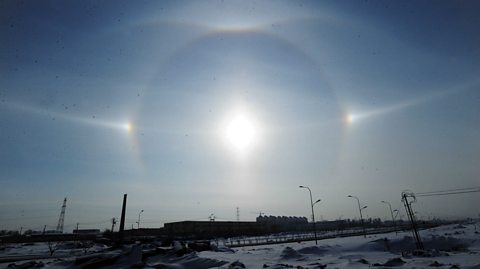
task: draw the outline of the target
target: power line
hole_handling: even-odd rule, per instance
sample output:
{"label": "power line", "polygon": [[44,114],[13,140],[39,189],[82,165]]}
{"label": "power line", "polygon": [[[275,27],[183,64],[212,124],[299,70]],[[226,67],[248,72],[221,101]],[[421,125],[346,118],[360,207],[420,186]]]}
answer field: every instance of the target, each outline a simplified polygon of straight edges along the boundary
{"label": "power line", "polygon": [[480,189],[476,190],[466,191],[459,191],[447,192],[443,192],[427,194],[421,194],[415,196],[419,197],[425,197],[434,196],[449,195],[458,194],[471,193],[480,192]]}
{"label": "power line", "polygon": [[462,188],[456,189],[444,190],[438,191],[422,192],[416,193],[416,196],[418,196],[426,194],[442,193],[447,192],[463,191],[472,190],[476,190],[476,191],[480,190],[480,187],[471,187],[467,188]]}
{"label": "power line", "polygon": [[51,218],[56,218],[57,216],[50,215],[52,216],[39,216],[21,217],[6,218],[0,219],[0,221],[8,221],[23,220],[34,219]]}

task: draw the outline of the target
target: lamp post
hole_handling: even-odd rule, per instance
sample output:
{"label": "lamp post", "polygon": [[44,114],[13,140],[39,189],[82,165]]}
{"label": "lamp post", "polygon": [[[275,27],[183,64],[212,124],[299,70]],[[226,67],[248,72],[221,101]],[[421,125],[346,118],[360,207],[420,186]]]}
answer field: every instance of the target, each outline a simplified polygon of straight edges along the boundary
{"label": "lamp post", "polygon": [[[394,209],[393,212],[397,214],[394,215],[394,219],[398,219],[397,218],[399,214],[399,210],[398,209]],[[400,230],[401,228],[401,223],[399,226]],[[396,234],[398,234],[398,230],[396,230]]]}
{"label": "lamp post", "polygon": [[363,218],[362,214],[362,210],[366,208],[367,208],[367,206],[361,207],[360,204],[359,198],[355,196],[349,195],[347,197],[353,198],[357,200],[359,212],[361,220],[362,227],[363,229],[364,236],[366,239],[366,232]]}
{"label": "lamp post", "polygon": [[138,230],[140,226],[140,217],[142,212],[144,212],[143,208],[139,213],[138,215],[137,228]]}
{"label": "lamp post", "polygon": [[314,213],[314,205],[322,200],[320,199],[319,199],[314,203],[312,198],[312,194],[310,188],[306,186],[299,186],[299,188],[303,188],[308,189],[310,196],[310,202],[311,200],[310,206],[311,204],[312,217],[314,233],[315,241],[316,245],[318,245],[317,235],[316,231],[316,227]]}
{"label": "lamp post", "polygon": [[396,232],[396,228],[395,219],[393,215],[393,211],[390,203],[386,201],[380,201],[383,203],[387,204],[389,207],[390,211],[393,224],[394,229]]}

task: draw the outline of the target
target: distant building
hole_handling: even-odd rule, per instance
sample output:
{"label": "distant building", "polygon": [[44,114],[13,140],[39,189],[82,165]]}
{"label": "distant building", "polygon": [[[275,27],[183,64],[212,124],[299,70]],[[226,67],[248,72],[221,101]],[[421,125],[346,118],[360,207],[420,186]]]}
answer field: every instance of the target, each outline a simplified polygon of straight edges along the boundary
{"label": "distant building", "polygon": [[320,231],[324,231],[341,230],[348,228],[351,224],[350,220],[340,219],[338,220],[328,221],[324,221],[316,222],[317,229]]}
{"label": "distant building", "polygon": [[101,233],[100,230],[101,229],[74,229],[73,232],[73,234],[82,234],[97,235]]}
{"label": "distant building", "polygon": [[163,236],[165,235],[164,230],[164,228],[139,228],[141,229],[137,229],[125,230],[125,235],[128,236]]}
{"label": "distant building", "polygon": [[269,227],[270,232],[284,232],[303,231],[308,228],[308,220],[306,217],[286,216],[260,216],[256,218],[256,222],[259,223],[264,224]]}
{"label": "distant building", "polygon": [[262,235],[268,233],[268,227],[264,224],[256,222],[245,222],[223,221],[180,221],[182,222],[164,223],[164,232],[169,236],[175,237],[198,238],[230,237],[235,236],[251,236]]}
{"label": "distant building", "polygon": [[169,223],[164,223],[164,231],[167,236],[175,237],[196,238],[234,237],[237,236],[256,236],[269,234],[273,233],[293,231],[303,231],[309,227],[307,218],[303,217],[287,217],[261,216],[256,218],[256,222],[226,221],[185,221]]}

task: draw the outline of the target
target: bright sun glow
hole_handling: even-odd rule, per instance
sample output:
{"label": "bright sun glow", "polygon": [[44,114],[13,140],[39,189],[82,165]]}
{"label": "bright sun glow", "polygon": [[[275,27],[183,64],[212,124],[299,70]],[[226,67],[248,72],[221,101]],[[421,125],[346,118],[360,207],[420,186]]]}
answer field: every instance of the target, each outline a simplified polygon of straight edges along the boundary
{"label": "bright sun glow", "polygon": [[123,128],[128,132],[130,132],[132,129],[133,128],[131,123],[130,122],[126,122],[128,123],[123,124]]}
{"label": "bright sun glow", "polygon": [[350,113],[345,116],[345,121],[349,124],[354,124],[352,123],[356,120],[356,116],[354,114]]}
{"label": "bright sun glow", "polygon": [[228,125],[226,129],[225,135],[228,142],[235,150],[242,153],[246,151],[252,144],[254,140],[255,136],[255,130],[254,126],[252,122],[249,118],[244,115],[239,115],[234,117]]}

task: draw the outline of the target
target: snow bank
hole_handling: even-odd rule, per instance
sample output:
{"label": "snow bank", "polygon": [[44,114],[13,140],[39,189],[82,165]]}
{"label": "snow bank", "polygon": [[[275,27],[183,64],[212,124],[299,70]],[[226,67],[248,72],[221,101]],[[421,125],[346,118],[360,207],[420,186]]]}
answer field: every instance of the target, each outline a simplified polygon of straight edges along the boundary
{"label": "snow bank", "polygon": [[320,256],[328,254],[333,254],[331,255],[338,253],[339,250],[336,248],[329,245],[322,245],[320,246],[311,246],[298,249],[298,252],[302,254],[309,254],[316,255]]}
{"label": "snow bank", "polygon": [[298,252],[292,248],[290,247],[285,247],[280,255],[281,259],[288,260],[292,259],[299,260],[304,259],[304,257]]}
{"label": "snow bank", "polygon": [[[385,238],[372,241],[362,245],[354,249],[351,249],[351,251],[387,251],[395,253],[409,252],[414,251],[416,247],[414,238],[410,236],[405,236],[400,239]],[[423,237],[422,240],[424,246],[427,251],[445,251],[449,252],[462,251],[468,251],[468,247],[475,242],[475,240],[441,236],[434,235],[429,237]]]}
{"label": "snow bank", "polygon": [[186,269],[190,268],[195,269],[199,269],[217,267],[230,263],[229,262],[215,259],[197,257],[199,256],[195,253],[190,253],[183,256],[167,255],[155,256],[150,258],[146,261],[146,265],[157,268],[162,268],[163,265],[165,269],[166,268],[171,268]]}

